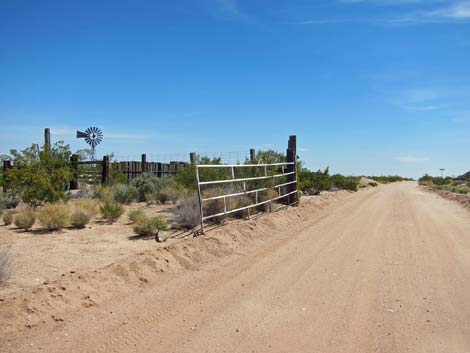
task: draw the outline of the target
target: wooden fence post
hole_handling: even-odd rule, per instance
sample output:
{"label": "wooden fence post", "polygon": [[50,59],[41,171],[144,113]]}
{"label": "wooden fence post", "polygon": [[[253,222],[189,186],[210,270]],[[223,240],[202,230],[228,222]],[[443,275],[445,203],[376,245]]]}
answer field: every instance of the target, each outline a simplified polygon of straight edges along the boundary
{"label": "wooden fence post", "polygon": [[70,182],[70,190],[77,190],[79,189],[78,178],[78,155],[74,154],[70,157],[71,166],[72,170],[72,179]]}
{"label": "wooden fence post", "polygon": [[191,164],[195,164],[197,161],[197,157],[195,152],[191,152],[189,155],[190,159],[190,162]]}
{"label": "wooden fence post", "polygon": [[142,173],[146,173],[148,171],[146,158],[146,154],[142,154],[141,157],[141,169]]}
{"label": "wooden fence post", "polygon": [[51,149],[50,128],[45,128],[44,133],[44,141],[45,141],[44,145],[44,149],[47,154],[49,154]]}
{"label": "wooden fence post", "polygon": [[7,170],[12,168],[12,165],[11,160],[4,160],[3,163],[3,193],[6,194],[8,190],[7,189],[6,181],[5,178]]}
{"label": "wooden fence post", "polygon": [[108,185],[110,180],[110,162],[108,154],[103,157],[102,168],[102,179],[101,181],[102,185]]}
{"label": "wooden fence post", "polygon": [[[297,157],[296,148],[296,135],[290,135],[288,142],[288,147],[286,153],[286,161],[289,163],[295,162],[293,165],[288,165],[286,169],[288,173],[293,172],[295,173],[287,176],[287,182],[291,182],[296,181],[297,176],[296,169],[296,161]],[[293,194],[288,196],[288,204],[296,203],[298,200],[297,194]],[[289,184],[287,187],[287,193],[294,192],[297,188],[297,184]]]}
{"label": "wooden fence post", "polygon": [[250,162],[253,163],[255,162],[256,157],[256,153],[255,149],[250,149]]}

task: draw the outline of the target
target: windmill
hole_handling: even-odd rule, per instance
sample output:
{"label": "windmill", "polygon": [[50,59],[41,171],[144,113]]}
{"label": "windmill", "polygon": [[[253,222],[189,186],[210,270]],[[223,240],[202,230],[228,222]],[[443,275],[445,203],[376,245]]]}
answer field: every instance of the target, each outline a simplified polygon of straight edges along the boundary
{"label": "windmill", "polygon": [[95,147],[102,142],[103,134],[101,130],[99,128],[95,127],[89,127],[89,128],[84,131],[86,132],[77,131],[76,137],[85,139],[85,142],[91,146],[92,148],[92,158],[94,161],[95,157]]}

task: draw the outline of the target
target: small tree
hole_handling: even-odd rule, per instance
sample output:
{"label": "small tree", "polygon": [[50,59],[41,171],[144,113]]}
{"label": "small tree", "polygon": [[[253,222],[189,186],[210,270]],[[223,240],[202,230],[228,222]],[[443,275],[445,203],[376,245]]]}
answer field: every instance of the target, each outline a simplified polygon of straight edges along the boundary
{"label": "small tree", "polygon": [[71,154],[69,145],[65,145],[62,140],[53,145],[50,151],[46,151],[44,147],[40,150],[39,146],[34,144],[30,147],[20,151],[12,150],[10,152],[13,157],[13,162],[14,168],[9,169],[6,173],[5,180],[9,190],[21,196],[22,200],[26,203],[33,206],[37,206],[45,202],[56,202],[64,197],[64,192],[67,188],[72,177],[72,173],[70,165],[70,158]]}

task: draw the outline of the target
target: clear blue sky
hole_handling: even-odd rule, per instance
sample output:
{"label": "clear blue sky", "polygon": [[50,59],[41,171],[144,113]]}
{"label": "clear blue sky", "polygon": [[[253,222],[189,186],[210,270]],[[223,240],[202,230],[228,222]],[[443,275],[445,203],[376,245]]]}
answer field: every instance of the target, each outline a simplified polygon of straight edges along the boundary
{"label": "clear blue sky", "polygon": [[251,147],[285,150],[288,134],[298,134],[299,154],[311,169],[328,166],[334,171],[350,174],[399,174],[416,177],[425,173],[438,174],[440,166],[446,168],[449,175],[470,170],[470,1],[450,0],[213,0],[191,1],[173,0],[95,1],[1,0],[0,6],[0,153],[41,141],[44,126],[52,129],[54,139],[63,139],[75,149],[87,146],[74,138],[74,130],[96,125],[104,130],[104,142],[98,148],[98,154],[113,152],[119,155],[201,152],[245,151]]}

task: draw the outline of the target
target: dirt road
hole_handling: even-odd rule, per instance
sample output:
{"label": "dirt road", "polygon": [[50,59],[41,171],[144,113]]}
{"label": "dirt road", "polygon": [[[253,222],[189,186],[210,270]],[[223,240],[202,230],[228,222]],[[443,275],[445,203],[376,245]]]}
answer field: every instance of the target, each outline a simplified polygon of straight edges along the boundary
{"label": "dirt road", "polygon": [[354,194],[315,217],[299,217],[299,221],[286,226],[284,231],[269,240],[237,255],[219,259],[202,267],[197,271],[190,271],[160,285],[135,291],[134,295],[116,299],[68,322],[65,328],[39,331],[14,348],[15,351],[80,352],[356,352],[418,352],[461,353],[470,352],[470,214],[461,207],[434,194],[420,190],[415,183],[402,183],[383,186]]}

